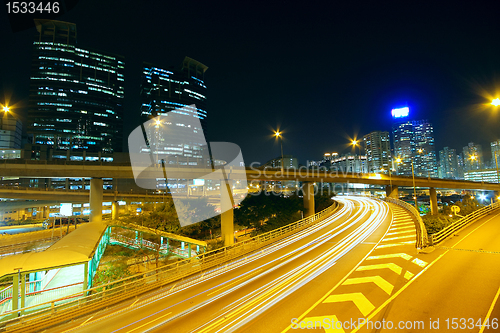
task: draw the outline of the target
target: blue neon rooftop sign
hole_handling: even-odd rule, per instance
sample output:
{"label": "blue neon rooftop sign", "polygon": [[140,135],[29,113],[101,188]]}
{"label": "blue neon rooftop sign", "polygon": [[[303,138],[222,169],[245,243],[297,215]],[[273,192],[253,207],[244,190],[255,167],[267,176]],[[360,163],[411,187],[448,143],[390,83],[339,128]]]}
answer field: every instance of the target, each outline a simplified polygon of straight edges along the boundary
{"label": "blue neon rooftop sign", "polygon": [[409,107],[401,107],[403,108],[398,108],[392,109],[391,113],[394,119],[395,118],[403,118],[408,116],[409,114]]}

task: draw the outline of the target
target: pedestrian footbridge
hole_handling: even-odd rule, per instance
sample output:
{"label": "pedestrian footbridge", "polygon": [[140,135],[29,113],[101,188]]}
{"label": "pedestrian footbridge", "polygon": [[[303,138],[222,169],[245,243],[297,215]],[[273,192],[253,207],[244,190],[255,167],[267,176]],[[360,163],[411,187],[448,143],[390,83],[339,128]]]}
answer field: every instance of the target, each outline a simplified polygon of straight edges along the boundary
{"label": "pedestrian footbridge", "polygon": [[46,302],[57,300],[61,302],[69,300],[68,296],[75,297],[81,291],[81,296],[85,295],[85,290],[92,287],[92,282],[107,244],[124,246],[135,250],[144,249],[155,251],[161,256],[174,255],[183,258],[194,257],[201,253],[206,251],[206,242],[193,239],[132,224],[127,224],[115,220],[107,222],[97,222],[84,224],[42,252],[25,253],[3,257],[0,261],[0,279],[12,277],[12,285],[0,287],[0,320],[23,313],[22,309]]}

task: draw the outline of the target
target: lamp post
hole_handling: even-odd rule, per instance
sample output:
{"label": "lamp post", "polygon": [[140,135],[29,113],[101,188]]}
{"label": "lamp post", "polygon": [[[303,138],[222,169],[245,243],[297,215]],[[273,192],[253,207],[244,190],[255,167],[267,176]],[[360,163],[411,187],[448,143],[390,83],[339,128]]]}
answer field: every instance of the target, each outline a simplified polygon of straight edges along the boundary
{"label": "lamp post", "polygon": [[281,150],[281,169],[283,173],[284,167],[283,151],[282,138],[282,132],[276,131],[274,135],[275,135],[276,138],[280,140]]}
{"label": "lamp post", "polygon": [[[413,159],[410,159],[411,162],[412,176],[413,190],[415,207],[417,211],[419,213],[418,204],[416,193],[416,189],[414,172],[414,168]],[[396,161],[398,163],[402,163],[402,159],[401,158],[397,158]]]}
{"label": "lamp post", "polygon": [[[355,169],[356,161],[356,146],[359,146],[359,144],[357,140],[352,140],[351,143],[354,149],[353,164],[353,170]],[[361,172],[362,174],[363,172],[363,168],[361,166],[361,161],[359,156],[358,158],[360,162]]]}
{"label": "lamp post", "polygon": [[494,152],[495,158],[496,171],[497,175],[497,181],[500,185],[500,177],[498,165],[497,154],[498,156],[498,151],[496,151]]}

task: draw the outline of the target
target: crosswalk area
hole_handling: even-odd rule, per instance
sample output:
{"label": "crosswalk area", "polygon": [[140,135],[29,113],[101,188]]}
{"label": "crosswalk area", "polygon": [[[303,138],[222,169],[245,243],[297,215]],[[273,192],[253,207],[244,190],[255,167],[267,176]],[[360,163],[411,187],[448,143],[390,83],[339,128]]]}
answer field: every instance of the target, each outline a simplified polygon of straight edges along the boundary
{"label": "crosswalk area", "polygon": [[[383,238],[367,257],[335,288],[322,298],[308,313],[304,314],[301,320],[307,322],[314,321],[318,322],[327,320],[334,329],[330,332],[351,332],[352,330],[342,323],[351,322],[357,322],[367,317],[376,309],[382,305],[394,294],[425,268],[428,263],[420,257],[415,247],[416,235],[414,220],[411,214],[399,206],[392,204],[390,206],[393,213],[393,221],[389,229]],[[328,329],[322,330],[330,333]]]}

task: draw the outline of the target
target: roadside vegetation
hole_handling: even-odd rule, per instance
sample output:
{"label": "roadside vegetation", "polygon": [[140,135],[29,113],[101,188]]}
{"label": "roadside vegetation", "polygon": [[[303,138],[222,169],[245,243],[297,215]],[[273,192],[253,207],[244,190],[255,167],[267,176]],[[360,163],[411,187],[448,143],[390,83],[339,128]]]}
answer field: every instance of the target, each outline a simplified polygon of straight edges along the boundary
{"label": "roadside vegetation", "polygon": [[[198,220],[209,204],[206,199],[193,199],[199,201],[191,206],[189,202],[176,207],[171,199],[166,197],[163,203],[142,205],[139,215],[132,213],[120,216],[121,222],[147,227],[156,231],[162,231],[206,241],[208,246],[207,251],[223,247],[223,243],[220,237],[221,220],[220,215],[196,223],[181,227],[177,217],[176,208],[189,213],[193,221]],[[267,192],[263,192],[258,195],[248,195],[234,211],[235,231],[245,230],[244,235],[240,234],[238,237],[258,235],[294,222],[301,219],[305,211],[302,198],[295,194],[285,196]],[[148,270],[160,267],[183,259],[173,255],[165,256],[160,253],[160,234],[142,234],[143,239],[148,240],[158,245],[157,250],[143,249],[139,250],[126,248],[118,245],[108,245],[94,278],[94,287],[114,281]],[[333,204],[332,195],[320,191],[315,197],[315,206],[316,212],[322,210]]]}
{"label": "roadside vegetation", "polygon": [[[436,233],[465,216],[484,206],[478,202],[476,198],[467,195],[462,198],[461,202],[460,200],[452,204],[443,205],[443,209],[438,215],[434,215],[428,214],[421,217],[426,227],[427,231],[429,235]],[[457,215],[453,214],[451,206],[455,205],[459,207],[460,211]]]}

